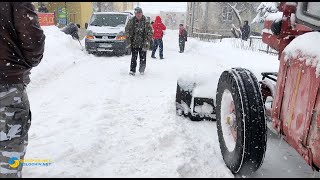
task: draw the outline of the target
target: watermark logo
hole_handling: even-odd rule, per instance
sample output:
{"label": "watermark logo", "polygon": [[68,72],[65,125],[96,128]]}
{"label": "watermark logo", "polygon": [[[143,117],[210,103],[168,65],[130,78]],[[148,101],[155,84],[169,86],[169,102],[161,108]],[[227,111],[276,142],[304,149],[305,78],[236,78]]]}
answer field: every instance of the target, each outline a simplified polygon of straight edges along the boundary
{"label": "watermark logo", "polygon": [[19,159],[15,157],[11,157],[8,162],[10,167],[13,168],[17,168],[20,164],[20,160]]}
{"label": "watermark logo", "polygon": [[19,159],[16,157],[11,157],[8,161],[9,166],[12,168],[16,168],[21,164],[23,166],[50,166],[53,162],[51,160],[47,159]]}

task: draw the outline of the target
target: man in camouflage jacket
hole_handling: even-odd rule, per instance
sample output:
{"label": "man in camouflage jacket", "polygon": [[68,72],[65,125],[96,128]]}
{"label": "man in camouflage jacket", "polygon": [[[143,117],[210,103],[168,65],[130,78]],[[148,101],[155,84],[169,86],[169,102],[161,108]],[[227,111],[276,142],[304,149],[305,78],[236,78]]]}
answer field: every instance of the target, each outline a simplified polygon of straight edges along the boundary
{"label": "man in camouflage jacket", "polygon": [[140,59],[139,73],[143,75],[146,67],[146,55],[147,51],[150,47],[150,41],[152,38],[153,33],[152,32],[152,28],[146,17],[142,14],[142,9],[138,7],[136,8],[135,9],[135,15],[134,17],[130,19],[125,28],[126,39],[129,46],[130,44],[131,48],[132,55],[130,69],[130,75],[135,75],[137,63],[137,58],[139,53]]}
{"label": "man in camouflage jacket", "polygon": [[31,114],[30,107],[26,90],[26,86],[30,81],[29,76],[31,69],[39,64],[43,57],[45,42],[45,36],[39,24],[37,15],[34,7],[31,2],[0,2],[0,77],[0,178],[14,178],[21,177],[21,173],[23,164],[21,163],[25,155],[28,142],[28,133],[31,123]]}

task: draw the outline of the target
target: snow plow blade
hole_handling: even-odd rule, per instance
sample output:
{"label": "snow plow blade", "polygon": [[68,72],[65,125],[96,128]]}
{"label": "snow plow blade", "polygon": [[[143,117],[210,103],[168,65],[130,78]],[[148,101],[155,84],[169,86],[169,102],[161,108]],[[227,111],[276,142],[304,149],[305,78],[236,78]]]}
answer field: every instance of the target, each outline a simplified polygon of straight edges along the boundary
{"label": "snow plow blade", "polygon": [[195,88],[197,88],[197,83],[191,80],[185,80],[179,79],[177,83],[176,98],[176,113],[180,116],[184,116],[190,118],[190,120],[194,121],[211,120],[215,120],[215,110],[214,99],[205,97],[195,97],[193,94]]}

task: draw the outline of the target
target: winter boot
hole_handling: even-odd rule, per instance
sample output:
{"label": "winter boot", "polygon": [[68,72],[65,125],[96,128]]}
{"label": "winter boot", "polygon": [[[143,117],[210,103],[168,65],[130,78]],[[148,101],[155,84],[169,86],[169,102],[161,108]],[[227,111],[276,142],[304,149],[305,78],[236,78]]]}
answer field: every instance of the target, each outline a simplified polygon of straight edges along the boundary
{"label": "winter boot", "polygon": [[130,71],[129,74],[133,76],[135,76],[135,73],[132,71]]}

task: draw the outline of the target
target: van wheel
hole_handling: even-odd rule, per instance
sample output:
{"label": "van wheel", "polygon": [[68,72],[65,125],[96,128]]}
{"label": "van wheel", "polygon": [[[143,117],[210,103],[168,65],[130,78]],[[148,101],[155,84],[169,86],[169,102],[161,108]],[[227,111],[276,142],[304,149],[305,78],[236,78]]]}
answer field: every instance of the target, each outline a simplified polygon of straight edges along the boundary
{"label": "van wheel", "polygon": [[226,165],[234,174],[249,175],[259,169],[263,162],[266,149],[267,139],[267,130],[264,107],[262,97],[256,77],[248,70],[240,68],[225,71],[221,74],[218,85],[216,98],[217,104],[216,111],[217,129],[220,147],[221,152]]}

